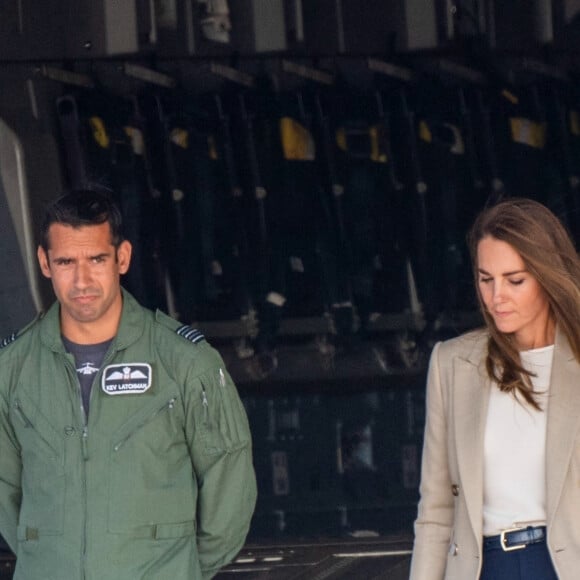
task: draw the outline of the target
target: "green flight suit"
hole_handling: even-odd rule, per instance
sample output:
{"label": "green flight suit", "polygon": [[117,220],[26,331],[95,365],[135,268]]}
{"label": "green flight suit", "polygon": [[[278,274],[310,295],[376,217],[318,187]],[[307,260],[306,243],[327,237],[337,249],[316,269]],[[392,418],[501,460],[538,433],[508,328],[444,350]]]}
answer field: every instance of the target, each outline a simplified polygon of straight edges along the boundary
{"label": "green flight suit", "polygon": [[251,453],[251,438],[247,418],[234,384],[219,355],[200,334],[161,313],[155,314],[141,307],[130,294],[123,292],[123,311],[119,329],[93,382],[88,420],[83,412],[73,356],[66,353],[60,335],[58,303],[26,328],[0,351],[0,532],[18,557],[14,580],[206,580],[234,557],[245,541],[256,500],[256,485]]}

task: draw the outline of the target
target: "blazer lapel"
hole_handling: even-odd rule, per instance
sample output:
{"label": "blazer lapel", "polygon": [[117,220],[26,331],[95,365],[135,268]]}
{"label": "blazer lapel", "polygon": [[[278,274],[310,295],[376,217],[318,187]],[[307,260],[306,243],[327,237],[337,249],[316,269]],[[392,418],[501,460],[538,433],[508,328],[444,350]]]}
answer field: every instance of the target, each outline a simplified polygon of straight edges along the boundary
{"label": "blazer lapel", "polygon": [[558,333],[556,338],[550,386],[550,396],[548,407],[546,452],[547,450],[546,469],[547,495],[546,506],[548,524],[552,523],[562,491],[574,448],[577,433],[580,426],[580,366],[575,359],[567,341],[562,333]]}
{"label": "blazer lapel", "polygon": [[483,476],[483,445],[485,428],[490,392],[490,382],[484,370],[480,367],[482,356],[481,352],[474,354],[468,359],[457,359],[455,363],[454,376],[455,385],[454,394],[455,440],[457,455],[458,467],[471,523],[477,541],[481,542],[482,530]]}

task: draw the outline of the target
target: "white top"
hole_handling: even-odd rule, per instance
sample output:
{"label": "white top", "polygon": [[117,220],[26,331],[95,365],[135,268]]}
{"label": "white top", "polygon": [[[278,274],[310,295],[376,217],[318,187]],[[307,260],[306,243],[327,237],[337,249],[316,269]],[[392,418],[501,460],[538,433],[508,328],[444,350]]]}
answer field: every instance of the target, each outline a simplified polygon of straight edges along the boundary
{"label": "white top", "polygon": [[537,375],[531,377],[537,400],[542,409],[540,413],[522,400],[516,400],[513,394],[502,392],[497,388],[493,388],[490,397],[484,441],[483,535],[488,536],[499,534],[503,530],[519,525],[545,525],[546,520],[545,501],[546,495],[545,462],[547,411],[550,377],[554,346],[546,347],[520,352],[523,367]]}

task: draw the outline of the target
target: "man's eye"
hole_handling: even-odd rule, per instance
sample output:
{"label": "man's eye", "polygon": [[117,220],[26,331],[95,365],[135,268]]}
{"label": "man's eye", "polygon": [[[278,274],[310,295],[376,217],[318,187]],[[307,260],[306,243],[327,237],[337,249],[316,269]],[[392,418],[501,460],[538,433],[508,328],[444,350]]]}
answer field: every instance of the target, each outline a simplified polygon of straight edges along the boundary
{"label": "man's eye", "polygon": [[105,257],[101,256],[97,256],[97,257],[92,258],[92,262],[97,264],[105,261]]}

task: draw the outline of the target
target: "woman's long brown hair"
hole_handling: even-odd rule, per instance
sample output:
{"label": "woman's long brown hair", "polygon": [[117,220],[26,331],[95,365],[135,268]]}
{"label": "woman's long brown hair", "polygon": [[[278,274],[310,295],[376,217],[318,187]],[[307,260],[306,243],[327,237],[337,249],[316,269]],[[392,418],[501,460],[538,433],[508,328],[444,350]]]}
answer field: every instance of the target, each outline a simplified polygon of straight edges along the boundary
{"label": "woman's long brown hair", "polygon": [[523,368],[512,335],[503,333],[498,330],[481,297],[478,281],[477,247],[480,241],[487,236],[507,243],[515,249],[521,257],[527,270],[538,282],[543,289],[549,302],[551,313],[558,327],[566,337],[576,358],[580,363],[580,259],[571,238],[566,229],[554,214],[543,205],[533,200],[524,198],[509,198],[481,211],[471,229],[468,238],[479,305],[490,335],[486,363],[486,368],[490,378],[496,382],[501,390],[520,395],[534,408],[539,409],[533,390],[530,373]]}

